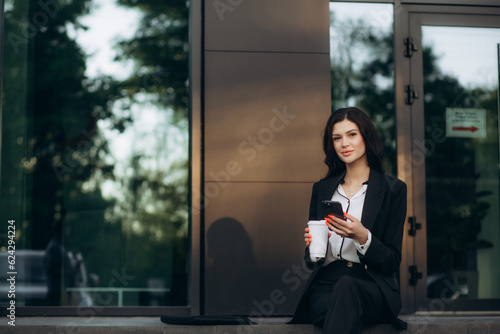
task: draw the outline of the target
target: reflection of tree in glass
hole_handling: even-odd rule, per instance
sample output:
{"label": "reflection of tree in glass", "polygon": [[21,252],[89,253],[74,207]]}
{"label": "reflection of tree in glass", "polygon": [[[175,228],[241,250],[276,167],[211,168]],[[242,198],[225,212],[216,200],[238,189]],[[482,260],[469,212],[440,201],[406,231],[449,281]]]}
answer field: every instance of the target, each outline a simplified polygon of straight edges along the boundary
{"label": "reflection of tree in glass", "polygon": [[[155,137],[155,154],[141,152],[133,155],[128,178],[117,180],[107,141],[99,129],[98,122],[105,120],[108,128],[123,132],[133,124],[132,109],[141,95],[154,100],[163,110],[172,109],[175,116],[173,122],[187,137],[187,32],[188,10],[185,3],[143,1],[139,4],[122,2],[145,12],[145,17],[136,39],[121,43],[121,59],[134,58],[137,62],[136,72],[125,82],[117,82],[108,77],[85,78],[86,56],[74,39],[68,36],[68,28],[84,29],[77,20],[90,12],[90,0],[57,2],[48,14],[43,1],[9,1],[5,15],[5,32],[12,37],[5,44],[2,119],[2,188],[1,215],[5,220],[18,217],[21,209],[27,213],[19,232],[23,248],[45,249],[51,237],[52,225],[64,208],[68,213],[66,222],[71,226],[71,235],[64,241],[68,248],[82,253],[89,272],[97,273],[103,286],[113,278],[112,270],[135,276],[132,286],[145,286],[148,278],[160,277],[165,279],[164,286],[174,290],[166,304],[186,304],[187,240],[187,161],[170,158],[168,166],[152,168],[151,162],[163,163],[162,156],[167,155],[166,135]],[[111,180],[123,183],[124,200],[105,200],[101,193],[102,185]],[[36,13],[45,13],[50,18],[27,38],[25,26]],[[18,187],[25,184],[26,192]],[[141,303],[148,304],[147,297]]]}
{"label": "reflection of tree in glass", "polygon": [[132,0],[118,0],[119,4],[142,11],[144,15],[137,32],[133,39],[126,41],[121,41],[119,45],[121,52],[117,59],[121,60],[134,59],[137,65],[133,75],[123,84],[130,96],[140,92],[153,94],[159,105],[173,109],[179,119],[184,120],[188,118],[188,57],[189,53],[188,36],[188,25],[189,13],[187,2],[182,0],[163,1],[151,0],[136,1]]}
{"label": "reflection of tree in glass", "polygon": [[[93,186],[113,176],[113,167],[102,158],[108,153],[106,142],[99,134],[97,122],[106,119],[116,126],[127,122],[126,118],[117,117],[111,113],[110,106],[117,96],[117,90],[111,83],[111,79],[106,77],[91,79],[85,77],[86,57],[76,41],[68,36],[68,26],[80,27],[78,18],[88,13],[90,1],[59,2],[48,9],[42,1],[25,1],[18,0],[10,3],[5,14],[5,33],[10,37],[5,45],[4,56],[2,123],[2,192],[1,213],[12,217],[19,217],[19,212],[14,209],[20,207],[24,210],[23,225],[19,226],[23,248],[45,249],[50,239],[53,225],[64,209],[73,216],[75,212],[92,212],[85,229],[73,228],[72,233],[78,233],[79,241],[73,244],[67,243],[67,247],[78,251],[95,239],[102,231],[104,209],[109,205],[102,197],[98,187]],[[48,19],[44,24],[34,20],[42,15]],[[92,249],[84,248],[82,253],[87,256]]]}
{"label": "reflection of tree in glass", "polygon": [[140,11],[143,15],[138,29],[133,38],[117,43],[117,61],[134,60],[135,66],[132,76],[118,84],[122,93],[122,98],[138,118],[153,117],[155,126],[141,130],[135,125],[134,145],[128,166],[129,171],[115,180],[120,192],[113,209],[108,211],[108,220],[120,224],[123,230],[122,249],[122,259],[135,275],[134,285],[145,286],[151,278],[163,280],[165,287],[170,287],[172,291],[165,303],[172,305],[186,304],[187,285],[188,181],[188,162],[187,147],[188,125],[188,9],[186,1],[168,1],[146,0],[141,1],[119,0],[118,4]]}
{"label": "reflection of tree in glass", "polygon": [[[481,141],[470,138],[448,138],[442,143],[431,146],[433,150],[427,152],[426,163],[427,181],[426,185],[427,207],[428,253],[440,255],[428,259],[429,275],[442,272],[463,271],[477,271],[476,250],[493,246],[489,241],[478,239],[482,223],[491,205],[481,199],[491,195],[490,191],[477,192],[477,181],[481,177],[476,170],[478,165],[476,150],[484,146],[489,155],[498,156],[498,129],[496,88],[481,87],[470,89],[463,88],[456,78],[443,74],[437,66],[437,60],[429,47],[423,49],[424,63],[424,83],[425,133],[427,139],[432,140],[434,131],[439,128],[444,132],[446,128],[445,108],[479,108],[487,110],[488,137]],[[497,163],[493,164],[496,169],[498,158]]]}
{"label": "reflection of tree in glass", "polygon": [[[44,12],[37,1],[14,1],[11,11],[5,14],[5,30],[20,38],[18,43],[8,43],[5,48],[4,67],[8,69],[4,74],[4,83],[3,126],[9,141],[1,145],[7,150],[12,149],[18,151],[20,142],[27,153],[20,161],[12,161],[6,151],[2,156],[6,158],[1,165],[7,170],[6,166],[12,166],[12,173],[21,165],[27,177],[31,208],[28,219],[33,224],[29,233],[33,236],[31,247],[40,248],[47,242],[51,231],[50,224],[63,205],[69,205],[64,196],[71,193],[73,198],[80,196],[90,196],[97,200],[101,194],[83,191],[82,183],[92,177],[103,178],[111,175],[112,167],[107,165],[101,158],[107,151],[106,143],[99,137],[96,124],[101,119],[110,118],[117,122],[122,122],[112,115],[107,104],[114,99],[116,92],[110,89],[109,78],[89,79],[84,76],[85,66],[85,56],[76,42],[67,35],[66,24],[78,25],[77,18],[87,12],[89,1],[80,1],[60,6],[54,16],[30,38],[25,37],[26,13]],[[26,132],[16,126],[26,124]],[[12,180],[12,187],[16,186],[17,180]],[[8,177],[3,177],[3,181],[10,182]],[[19,52],[15,52],[15,46],[19,47]],[[101,198],[101,205],[106,206]],[[21,95],[24,91],[26,96]]]}
{"label": "reflection of tree in glass", "polygon": [[333,30],[331,44],[332,110],[351,105],[359,107],[367,113],[374,123],[384,146],[384,166],[389,173],[396,174],[396,138],[394,96],[394,70],[393,47],[393,34],[384,32],[361,19],[356,20],[338,18],[332,13]]}

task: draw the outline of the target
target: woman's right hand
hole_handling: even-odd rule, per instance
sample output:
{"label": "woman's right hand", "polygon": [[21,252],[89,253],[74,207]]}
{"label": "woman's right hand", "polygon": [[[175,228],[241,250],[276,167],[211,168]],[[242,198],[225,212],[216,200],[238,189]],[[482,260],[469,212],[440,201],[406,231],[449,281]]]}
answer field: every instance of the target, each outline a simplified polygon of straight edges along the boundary
{"label": "woman's right hand", "polygon": [[307,232],[309,232],[309,228],[306,227],[305,230],[305,234],[304,234],[306,246],[308,247],[310,245],[311,241],[311,235]]}

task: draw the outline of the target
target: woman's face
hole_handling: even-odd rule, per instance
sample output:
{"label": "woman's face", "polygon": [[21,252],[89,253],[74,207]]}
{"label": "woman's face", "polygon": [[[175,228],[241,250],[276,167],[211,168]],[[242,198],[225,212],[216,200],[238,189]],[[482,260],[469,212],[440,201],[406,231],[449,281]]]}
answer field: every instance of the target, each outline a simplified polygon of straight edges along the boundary
{"label": "woman's face", "polygon": [[365,143],[357,125],[347,119],[336,123],[333,128],[332,135],[334,148],[339,158],[347,165],[363,160],[367,163]]}

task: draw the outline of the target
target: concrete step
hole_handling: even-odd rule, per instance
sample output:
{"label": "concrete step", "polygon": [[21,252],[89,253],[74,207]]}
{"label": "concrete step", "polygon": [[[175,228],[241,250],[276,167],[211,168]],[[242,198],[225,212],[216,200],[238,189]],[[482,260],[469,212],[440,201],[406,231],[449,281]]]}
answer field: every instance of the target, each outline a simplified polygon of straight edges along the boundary
{"label": "concrete step", "polygon": [[[149,333],[156,334],[256,334],[321,334],[320,330],[311,325],[287,325],[288,318],[271,318],[263,319],[257,325],[217,326],[184,326],[163,324],[158,317],[97,317],[93,318],[73,317],[16,317],[15,327],[8,324],[6,317],[0,324],[0,333],[53,334],[62,334],[66,333],[77,334],[112,334],[116,333],[135,334]],[[500,316],[446,316],[424,315],[411,315],[400,317],[409,323],[408,330],[399,333],[412,334],[500,334]],[[398,332],[389,325],[378,325],[364,330],[363,334],[390,334]]]}

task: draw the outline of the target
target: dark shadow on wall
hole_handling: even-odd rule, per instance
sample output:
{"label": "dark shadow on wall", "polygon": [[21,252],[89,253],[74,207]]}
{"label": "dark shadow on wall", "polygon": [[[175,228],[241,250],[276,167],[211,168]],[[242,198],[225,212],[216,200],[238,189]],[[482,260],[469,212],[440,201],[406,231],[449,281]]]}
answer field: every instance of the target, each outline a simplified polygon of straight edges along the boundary
{"label": "dark shadow on wall", "polygon": [[205,306],[206,314],[222,314],[247,315],[252,312],[253,301],[258,300],[262,294],[260,290],[262,276],[258,264],[254,257],[251,239],[242,224],[233,218],[224,217],[215,221],[210,226],[206,234],[207,242],[207,265],[205,273]]}

